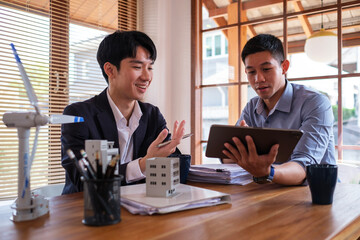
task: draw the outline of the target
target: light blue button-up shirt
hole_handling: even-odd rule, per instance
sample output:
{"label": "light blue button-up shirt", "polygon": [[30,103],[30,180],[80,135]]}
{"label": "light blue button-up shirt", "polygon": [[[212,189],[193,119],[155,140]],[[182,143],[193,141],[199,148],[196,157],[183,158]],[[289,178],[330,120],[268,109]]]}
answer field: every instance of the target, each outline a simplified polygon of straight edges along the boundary
{"label": "light blue button-up shirt", "polygon": [[305,86],[291,83],[286,80],[286,87],[284,92],[276,105],[267,116],[264,103],[258,96],[251,99],[245,107],[236,125],[239,125],[241,120],[245,120],[248,126],[253,127],[293,129],[299,129],[303,131],[303,135],[294,150],[289,161],[295,161],[305,168],[306,165],[317,163],[324,164],[336,164],[333,128],[334,119],[331,105],[328,97]]}

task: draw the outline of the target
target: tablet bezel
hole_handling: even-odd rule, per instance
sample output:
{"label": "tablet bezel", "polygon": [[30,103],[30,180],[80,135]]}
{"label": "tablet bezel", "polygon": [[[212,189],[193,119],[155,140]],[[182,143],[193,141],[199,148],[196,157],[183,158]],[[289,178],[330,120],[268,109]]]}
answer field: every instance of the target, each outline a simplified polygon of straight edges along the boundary
{"label": "tablet bezel", "polygon": [[215,124],[211,126],[205,155],[206,157],[221,158],[229,158],[221,152],[225,149],[224,144],[226,142],[235,145],[232,140],[233,137],[238,137],[247,148],[245,136],[250,135],[253,139],[259,155],[268,153],[274,144],[280,144],[277,157],[275,163],[282,163],[288,161],[295,147],[303,134],[301,130],[288,129],[266,128],[244,127],[240,126],[224,125]]}

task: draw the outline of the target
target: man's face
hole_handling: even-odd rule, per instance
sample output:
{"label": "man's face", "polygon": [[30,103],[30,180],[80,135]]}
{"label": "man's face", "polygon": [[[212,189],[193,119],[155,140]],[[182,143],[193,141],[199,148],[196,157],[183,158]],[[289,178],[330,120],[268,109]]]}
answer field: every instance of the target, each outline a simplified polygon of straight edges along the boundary
{"label": "man's face", "polygon": [[273,57],[269,51],[264,51],[248,55],[245,59],[245,71],[247,75],[248,80],[250,84],[260,98],[264,100],[265,102],[276,103],[281,96],[285,87],[285,74],[288,68],[288,61],[286,60],[281,64]]}
{"label": "man's face", "polygon": [[127,58],[123,59],[120,63],[120,68],[117,72],[116,68],[112,77],[109,77],[109,85],[110,95],[114,98],[118,100],[132,101],[137,100],[143,100],[145,93],[151,82],[153,77],[153,60],[150,59],[150,53],[141,46],[137,47],[136,58]]}

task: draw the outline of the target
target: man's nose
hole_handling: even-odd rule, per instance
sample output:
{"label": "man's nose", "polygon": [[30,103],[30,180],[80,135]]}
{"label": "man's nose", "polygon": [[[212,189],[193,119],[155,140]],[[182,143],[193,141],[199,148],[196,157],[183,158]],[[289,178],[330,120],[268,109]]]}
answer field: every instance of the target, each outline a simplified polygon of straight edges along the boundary
{"label": "man's nose", "polygon": [[151,71],[147,69],[143,69],[141,77],[143,80],[150,80],[151,78]]}
{"label": "man's nose", "polygon": [[256,75],[255,80],[255,82],[260,82],[265,81],[264,75],[260,72],[259,71]]}

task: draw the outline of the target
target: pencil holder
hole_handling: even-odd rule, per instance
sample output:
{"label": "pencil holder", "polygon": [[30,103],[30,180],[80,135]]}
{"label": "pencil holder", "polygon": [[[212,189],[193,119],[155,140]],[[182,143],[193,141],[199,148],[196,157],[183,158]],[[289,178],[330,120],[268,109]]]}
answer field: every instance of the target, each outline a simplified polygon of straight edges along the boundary
{"label": "pencil holder", "polygon": [[82,222],[86,225],[97,226],[109,225],[117,223],[121,221],[120,215],[120,189],[122,176],[117,176],[110,179],[86,179],[82,178],[84,185],[84,218]]}

